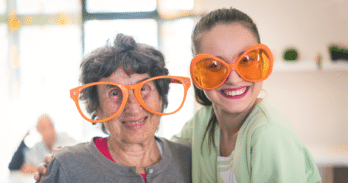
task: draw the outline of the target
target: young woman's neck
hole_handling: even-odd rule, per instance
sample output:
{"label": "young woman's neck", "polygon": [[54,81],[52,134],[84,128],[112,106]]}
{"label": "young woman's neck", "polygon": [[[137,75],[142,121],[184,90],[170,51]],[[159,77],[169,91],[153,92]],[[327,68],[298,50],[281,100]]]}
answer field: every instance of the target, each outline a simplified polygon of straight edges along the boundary
{"label": "young woman's neck", "polygon": [[244,122],[250,113],[253,109],[255,105],[261,101],[263,99],[256,99],[256,101],[246,109],[242,112],[238,113],[230,113],[226,111],[220,109],[214,106],[214,110],[221,129],[222,135],[230,136],[231,137],[235,135],[240,129],[244,123]]}
{"label": "young woman's neck", "polygon": [[261,101],[261,99],[257,99],[254,103],[242,112],[238,113],[230,113],[223,110],[219,110],[218,108],[214,106],[215,113],[220,126],[221,131],[220,134],[220,156],[229,157],[234,150],[237,139],[238,133],[243,124],[250,113],[253,109],[255,105]]}

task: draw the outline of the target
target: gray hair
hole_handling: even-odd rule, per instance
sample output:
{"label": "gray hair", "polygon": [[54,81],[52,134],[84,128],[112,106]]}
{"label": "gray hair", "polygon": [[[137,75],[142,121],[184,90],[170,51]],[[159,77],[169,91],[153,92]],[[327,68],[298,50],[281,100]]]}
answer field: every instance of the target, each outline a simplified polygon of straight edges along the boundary
{"label": "gray hair", "polygon": [[[135,42],[134,37],[118,34],[115,39],[112,45],[106,44],[106,45],[95,50],[85,57],[84,58],[80,66],[82,71],[80,78],[80,83],[85,84],[101,81],[100,79],[108,77],[119,68],[122,68],[128,76],[129,76],[135,73],[140,74],[148,73],[150,77],[153,77],[163,75],[168,75],[168,70],[165,66],[164,57],[160,51],[148,45]],[[99,106],[99,101],[96,87],[91,87],[90,89],[81,91],[80,100],[86,101],[87,112],[92,115],[92,119],[97,119],[96,110]],[[169,83],[157,82],[156,87],[162,99],[162,111],[167,107],[168,103],[167,95],[169,88]],[[102,131],[107,134],[104,124],[102,122]]]}

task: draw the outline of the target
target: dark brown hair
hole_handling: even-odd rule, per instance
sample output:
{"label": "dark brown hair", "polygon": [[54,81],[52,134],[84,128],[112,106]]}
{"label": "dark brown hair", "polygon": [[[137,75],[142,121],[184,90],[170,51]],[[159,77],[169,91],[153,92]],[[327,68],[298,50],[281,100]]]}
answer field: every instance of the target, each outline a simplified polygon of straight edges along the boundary
{"label": "dark brown hair", "polygon": [[[224,9],[219,9],[212,11],[206,15],[202,17],[195,27],[191,37],[192,43],[192,51],[193,55],[199,54],[200,50],[201,40],[204,35],[216,26],[219,25],[224,24],[239,23],[252,31],[254,35],[257,39],[258,43],[260,43],[260,38],[256,24],[253,21],[248,15],[236,9],[232,8],[227,9],[223,8]],[[204,138],[208,135],[209,140],[209,144],[213,143],[214,148],[216,146],[213,138],[214,136],[215,125],[217,124],[216,114],[213,109],[212,115],[210,119],[205,133]],[[203,91],[194,85],[195,97],[196,101],[200,104],[206,106],[211,106],[212,102],[206,96]]]}

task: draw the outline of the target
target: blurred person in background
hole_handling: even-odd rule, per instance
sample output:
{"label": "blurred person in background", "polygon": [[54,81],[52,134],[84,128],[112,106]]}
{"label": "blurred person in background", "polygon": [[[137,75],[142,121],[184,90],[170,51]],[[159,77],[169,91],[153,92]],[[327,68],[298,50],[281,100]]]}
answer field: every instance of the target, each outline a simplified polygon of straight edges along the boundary
{"label": "blurred person in background", "polygon": [[[20,170],[25,173],[35,173],[39,164],[43,162],[45,155],[53,153],[53,149],[59,146],[67,146],[75,144],[77,142],[73,138],[69,137],[66,133],[62,132],[56,132],[54,125],[51,119],[47,114],[44,114],[39,117],[36,125],[36,129],[38,133],[42,136],[42,140],[36,143],[33,147],[27,148],[22,148],[25,150],[17,149],[18,154],[17,157],[21,158],[20,152],[24,152],[24,160],[23,165],[20,166]],[[20,147],[22,147],[26,144],[22,141]],[[19,168],[20,161],[17,165],[17,168]]]}

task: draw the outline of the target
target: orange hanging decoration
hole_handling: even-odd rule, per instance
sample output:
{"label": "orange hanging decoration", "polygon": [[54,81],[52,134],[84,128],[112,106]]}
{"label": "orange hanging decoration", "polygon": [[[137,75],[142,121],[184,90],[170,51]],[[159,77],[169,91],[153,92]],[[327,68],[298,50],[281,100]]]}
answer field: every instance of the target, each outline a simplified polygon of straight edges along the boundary
{"label": "orange hanging decoration", "polygon": [[63,13],[60,13],[58,17],[57,24],[60,25],[66,25],[70,23],[71,21],[70,17],[67,15]]}
{"label": "orange hanging decoration", "polygon": [[15,12],[13,10],[10,15],[8,25],[9,23],[9,27],[12,31],[17,30],[18,30],[21,25],[21,21],[17,16]]}
{"label": "orange hanging decoration", "polygon": [[25,21],[27,25],[32,23],[33,21],[33,17],[31,16],[27,16],[25,19]]}

